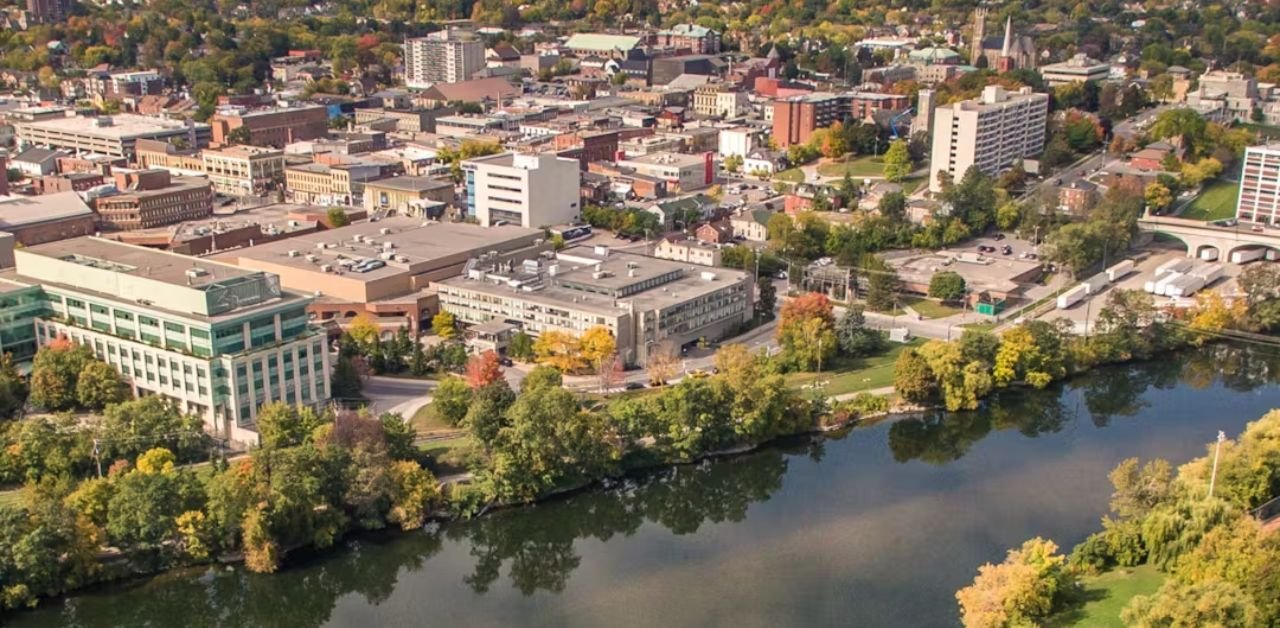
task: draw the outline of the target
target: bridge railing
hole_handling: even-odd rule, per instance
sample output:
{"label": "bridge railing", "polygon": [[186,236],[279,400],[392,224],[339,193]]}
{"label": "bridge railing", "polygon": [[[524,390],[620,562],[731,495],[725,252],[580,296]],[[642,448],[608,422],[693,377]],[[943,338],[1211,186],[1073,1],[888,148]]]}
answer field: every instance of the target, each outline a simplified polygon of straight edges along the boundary
{"label": "bridge railing", "polygon": [[1265,522],[1280,515],[1280,497],[1276,497],[1256,508],[1250,511],[1250,514],[1260,521]]}

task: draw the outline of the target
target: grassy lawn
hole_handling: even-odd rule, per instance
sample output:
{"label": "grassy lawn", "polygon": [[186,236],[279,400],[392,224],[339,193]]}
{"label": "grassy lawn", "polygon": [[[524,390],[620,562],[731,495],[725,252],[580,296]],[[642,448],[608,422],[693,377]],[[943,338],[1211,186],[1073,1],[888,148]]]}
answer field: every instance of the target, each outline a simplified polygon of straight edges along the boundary
{"label": "grassy lawn", "polygon": [[1208,185],[1204,190],[1181,214],[1182,218],[1210,221],[1234,217],[1238,193],[1239,183],[1231,181],[1217,180]]}
{"label": "grassy lawn", "polygon": [[[925,341],[917,338],[905,344],[891,343],[890,348],[883,354],[866,358],[837,358],[829,369],[825,369],[820,378],[829,382],[823,390],[826,395],[834,395],[880,388],[893,385],[894,363],[905,348],[918,346]],[[810,384],[815,380],[815,372],[787,374],[786,378],[789,386],[798,387]]]}
{"label": "grassy lawn", "polygon": [[22,488],[19,488],[10,490],[0,491],[0,506],[19,506],[22,499]]}
{"label": "grassy lawn", "polygon": [[431,458],[432,463],[428,465],[437,477],[463,473],[468,472],[467,461],[476,451],[476,443],[468,434],[460,437],[423,442],[418,446]]}
{"label": "grassy lawn", "polygon": [[1120,618],[1121,609],[1135,596],[1153,594],[1164,581],[1166,576],[1150,565],[1142,565],[1135,568],[1118,568],[1083,581],[1085,602],[1081,606],[1064,611],[1051,619],[1047,625],[1054,628],[1064,628],[1070,626],[1094,628],[1125,627]]}
{"label": "grassy lawn", "polygon": [[804,172],[799,168],[786,169],[775,174],[774,178],[781,181],[793,183],[803,183],[805,179]]}
{"label": "grassy lawn", "polygon": [[971,323],[962,324],[961,327],[965,329],[972,329],[976,331],[987,332],[991,332],[999,323],[995,321],[989,321],[991,322]]}
{"label": "grassy lawn", "polygon": [[934,319],[944,318],[965,312],[964,308],[950,305],[924,298],[909,299],[906,304],[925,318]]}
{"label": "grassy lawn", "polygon": [[883,158],[870,156],[865,156],[842,162],[826,163],[819,165],[817,169],[819,174],[825,177],[843,178],[847,174],[853,178],[883,177]]}
{"label": "grassy lawn", "polygon": [[906,177],[901,183],[904,194],[909,195],[913,193],[926,181],[927,177]]}
{"label": "grassy lawn", "polygon": [[449,431],[459,429],[455,427],[448,425],[438,414],[434,405],[429,403],[417,411],[410,420],[410,424],[414,427],[416,431],[422,434],[438,431]]}

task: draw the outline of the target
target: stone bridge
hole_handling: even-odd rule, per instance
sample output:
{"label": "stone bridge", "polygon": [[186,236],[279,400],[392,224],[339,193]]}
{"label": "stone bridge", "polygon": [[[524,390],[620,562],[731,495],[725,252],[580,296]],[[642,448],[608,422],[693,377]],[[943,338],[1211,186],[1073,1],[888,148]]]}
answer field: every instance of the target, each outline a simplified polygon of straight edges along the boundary
{"label": "stone bridge", "polygon": [[1245,250],[1268,249],[1276,251],[1273,255],[1280,254],[1280,229],[1270,228],[1255,231],[1253,225],[1231,221],[1230,226],[1189,219],[1148,215],[1137,221],[1140,231],[1172,237],[1184,243],[1189,257],[1208,258],[1229,262],[1232,253]]}

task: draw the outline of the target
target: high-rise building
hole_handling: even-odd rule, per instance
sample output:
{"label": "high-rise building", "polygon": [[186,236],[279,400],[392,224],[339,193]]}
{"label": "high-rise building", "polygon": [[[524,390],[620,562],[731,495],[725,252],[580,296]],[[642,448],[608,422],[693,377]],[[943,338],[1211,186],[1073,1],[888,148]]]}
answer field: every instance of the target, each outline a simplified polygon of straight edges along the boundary
{"label": "high-rise building", "polygon": [[436,83],[454,83],[468,80],[476,72],[485,67],[483,42],[468,32],[450,30],[431,34],[426,37],[410,39],[405,42],[405,78],[407,87],[426,88]]}
{"label": "high-rise building", "polygon": [[61,337],[88,348],[100,359],[115,367],[136,394],[160,394],[176,401],[182,410],[203,417],[207,430],[219,437],[246,444],[259,442],[253,427],[259,407],[271,401],[318,406],[329,398],[329,360],[323,335],[308,323],[307,307],[312,298],[281,289],[277,275],[93,237],[82,237],[22,248],[15,251],[16,270],[0,279],[0,289],[6,297],[0,304],[5,333],[0,334],[0,348],[21,358],[31,356],[36,349]]}
{"label": "high-rise building", "polygon": [[999,86],[987,86],[979,98],[937,108],[934,113],[932,146],[930,166],[930,191],[938,192],[942,190],[939,174],[946,171],[957,182],[973,166],[989,176],[996,176],[1024,159],[1042,153],[1045,143],[1048,103],[1048,94],[1033,93],[1029,87],[1011,94]]}
{"label": "high-rise building", "polygon": [[536,228],[572,223],[581,217],[580,200],[581,173],[578,161],[549,154],[531,154],[503,153],[468,160],[462,163],[465,176],[467,212],[483,226],[494,226],[501,223]]}
{"label": "high-rise building", "polygon": [[45,23],[49,24],[65,22],[70,10],[71,0],[27,0],[27,10],[32,21],[38,23]]}
{"label": "high-rise building", "polygon": [[1275,225],[1280,224],[1280,144],[1247,147],[1242,168],[1236,215],[1237,219],[1242,221]]}
{"label": "high-rise building", "polygon": [[772,136],[778,147],[784,149],[794,144],[806,144],[815,129],[829,126],[849,115],[848,101],[835,94],[820,92],[802,96],[796,96],[771,102],[773,130]]}

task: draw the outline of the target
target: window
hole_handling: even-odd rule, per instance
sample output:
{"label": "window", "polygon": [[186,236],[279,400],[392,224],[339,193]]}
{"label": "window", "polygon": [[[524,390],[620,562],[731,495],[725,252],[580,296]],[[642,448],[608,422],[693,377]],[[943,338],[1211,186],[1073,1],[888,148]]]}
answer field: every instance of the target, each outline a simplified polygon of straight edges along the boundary
{"label": "window", "polygon": [[182,325],[174,323],[169,322],[165,322],[164,327],[166,331],[181,334],[185,333],[185,329]]}

